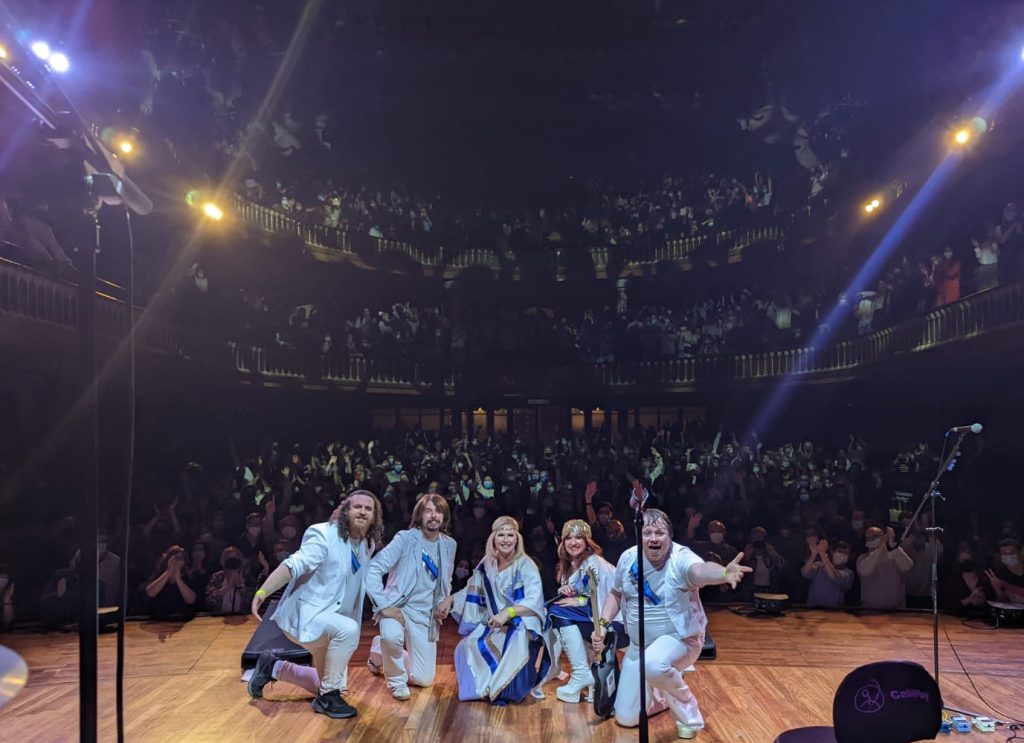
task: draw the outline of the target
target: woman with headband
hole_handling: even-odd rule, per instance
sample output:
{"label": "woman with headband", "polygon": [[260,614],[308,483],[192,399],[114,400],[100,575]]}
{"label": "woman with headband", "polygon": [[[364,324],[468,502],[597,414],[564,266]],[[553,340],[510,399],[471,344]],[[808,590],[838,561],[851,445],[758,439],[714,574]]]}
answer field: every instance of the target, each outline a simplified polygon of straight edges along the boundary
{"label": "woman with headband", "polygon": [[466,587],[448,600],[463,637],[455,649],[454,662],[461,701],[486,699],[496,704],[518,703],[523,700],[546,675],[549,665],[542,635],[545,613],[541,578],[535,563],[525,554],[517,523],[512,517],[502,516],[494,521],[486,546],[485,557],[473,572]]}
{"label": "woman with headband", "polygon": [[587,701],[591,701],[593,680],[586,639],[594,632],[592,596],[596,591],[599,607],[604,604],[614,577],[614,567],[602,558],[602,550],[593,540],[590,526],[585,520],[573,519],[564,524],[558,549],[558,564],[556,576],[560,585],[557,598],[548,605],[548,626],[556,637],[570,664],[571,676],[568,682],[556,690],[556,695],[562,702],[579,703],[583,692],[588,690]]}

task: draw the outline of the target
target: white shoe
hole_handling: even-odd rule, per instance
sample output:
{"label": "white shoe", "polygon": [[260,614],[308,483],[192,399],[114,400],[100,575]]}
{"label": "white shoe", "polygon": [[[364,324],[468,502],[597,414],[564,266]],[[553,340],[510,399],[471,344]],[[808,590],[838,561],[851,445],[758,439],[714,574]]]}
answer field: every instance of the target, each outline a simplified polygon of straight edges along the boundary
{"label": "white shoe", "polygon": [[367,667],[370,673],[376,676],[382,676],[383,672],[382,667],[374,663],[371,657],[368,657],[367,662]]}
{"label": "white shoe", "polygon": [[696,738],[699,731],[698,729],[690,727],[681,722],[676,721],[676,725],[678,737],[682,739],[692,739]]}
{"label": "white shoe", "polygon": [[594,702],[594,686],[589,686],[587,690],[586,702],[589,704]]}
{"label": "white shoe", "polygon": [[530,694],[533,698],[537,699],[542,700],[546,699],[546,695],[542,688],[538,685],[531,690]]}
{"label": "white shoe", "polygon": [[411,699],[411,693],[407,685],[392,688],[392,695],[395,700],[404,701]]}

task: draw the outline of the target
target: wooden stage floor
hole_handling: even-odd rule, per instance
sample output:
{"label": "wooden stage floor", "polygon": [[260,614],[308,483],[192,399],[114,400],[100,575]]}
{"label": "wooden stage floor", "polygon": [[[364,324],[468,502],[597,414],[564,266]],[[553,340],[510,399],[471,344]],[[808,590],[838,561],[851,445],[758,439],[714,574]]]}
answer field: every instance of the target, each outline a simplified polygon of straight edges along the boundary
{"label": "wooden stage floor", "polygon": [[[613,721],[598,722],[587,705],[568,705],[555,700],[553,681],[545,701],[529,700],[513,708],[458,702],[451,660],[457,637],[451,629],[443,635],[439,649],[438,678],[432,689],[414,690],[410,702],[393,701],[381,680],[368,674],[365,664],[372,628],[366,625],[350,674],[351,702],[360,712],[353,720],[334,720],[312,713],[302,691],[281,683],[268,688],[264,700],[250,700],[240,679],[240,655],[254,628],[252,619],[205,617],[183,624],[145,622],[128,624],[126,678],[126,739],[133,743],[191,743],[345,741],[416,743],[429,741],[494,742],[636,741],[636,731],[618,728]],[[743,618],[725,610],[712,610],[709,623],[718,646],[718,660],[700,663],[688,680],[699,699],[708,725],[697,739],[709,743],[771,743],[780,731],[797,726],[830,724],[833,693],[845,673],[860,664],[883,659],[912,659],[930,668],[932,655],[930,615],[855,616],[839,613],[791,611],[785,618]],[[0,741],[64,742],[77,740],[77,638],[73,634],[3,634],[0,641],[23,655],[31,671],[27,688],[0,715]],[[1024,630],[973,629],[945,617],[940,638],[940,666],[945,703],[995,717],[978,698],[954,654],[953,647],[984,697],[1007,715],[1024,716]],[[101,741],[114,741],[114,635],[100,637]],[[651,742],[678,740],[667,712],[652,719]],[[955,740],[1003,740],[1006,735],[956,735]]]}

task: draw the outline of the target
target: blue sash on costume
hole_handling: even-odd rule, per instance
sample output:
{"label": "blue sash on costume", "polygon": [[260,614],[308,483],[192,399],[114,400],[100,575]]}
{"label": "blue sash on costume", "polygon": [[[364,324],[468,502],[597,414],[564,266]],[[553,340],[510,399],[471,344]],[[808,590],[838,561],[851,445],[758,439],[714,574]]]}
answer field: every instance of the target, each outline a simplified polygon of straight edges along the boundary
{"label": "blue sash on costume", "polygon": [[433,580],[436,581],[439,576],[439,568],[427,552],[423,550],[422,559],[426,569],[430,574]]}
{"label": "blue sash on costume", "polygon": [[351,550],[351,562],[352,570],[353,574],[357,573],[360,569],[361,565],[355,553],[355,550]]}
{"label": "blue sash on costume", "polygon": [[[654,593],[646,579],[643,581],[643,593],[646,598],[651,603],[656,606],[661,603],[661,599]],[[635,561],[630,571],[632,581],[636,586],[638,583],[638,563]]]}

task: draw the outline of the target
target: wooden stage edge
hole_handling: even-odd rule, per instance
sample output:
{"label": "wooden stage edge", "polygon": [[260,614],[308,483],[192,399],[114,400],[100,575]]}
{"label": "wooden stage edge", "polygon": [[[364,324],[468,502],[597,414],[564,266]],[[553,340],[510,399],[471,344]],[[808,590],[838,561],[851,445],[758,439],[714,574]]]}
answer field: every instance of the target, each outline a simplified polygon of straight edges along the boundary
{"label": "wooden stage edge", "polygon": [[[191,743],[344,741],[410,743],[433,741],[496,742],[633,741],[638,735],[609,721],[597,721],[587,704],[567,705],[554,698],[557,681],[546,686],[547,698],[508,707],[459,702],[451,659],[457,636],[449,625],[439,643],[437,680],[430,689],[414,689],[411,701],[393,701],[382,680],[369,674],[364,663],[374,627],[367,623],[350,671],[351,702],[360,712],[354,720],[332,720],[311,712],[305,692],[281,683],[268,688],[264,700],[250,700],[240,679],[240,656],[254,629],[254,619],[202,617],[187,623],[135,622],[127,626],[126,699],[126,740],[136,743]],[[867,616],[795,610],[780,618],[744,618],[722,608],[710,611],[710,626],[718,647],[718,660],[700,663],[688,679],[701,704],[707,726],[697,739],[709,743],[771,743],[781,731],[798,726],[830,724],[833,693],[845,674],[860,664],[887,659],[909,659],[932,669],[931,615],[907,614]],[[974,628],[944,616],[940,633],[940,676],[945,704],[996,717],[974,690],[965,668],[983,696],[1006,716],[1024,719],[1024,630]],[[31,669],[28,687],[0,713],[0,741],[64,742],[77,740],[77,636],[70,634],[14,634],[0,635],[0,641],[22,655]],[[114,741],[114,635],[100,637],[100,740]],[[651,742],[677,740],[670,716],[666,713],[651,719]],[[1004,735],[957,735],[956,740],[1002,740]]]}

